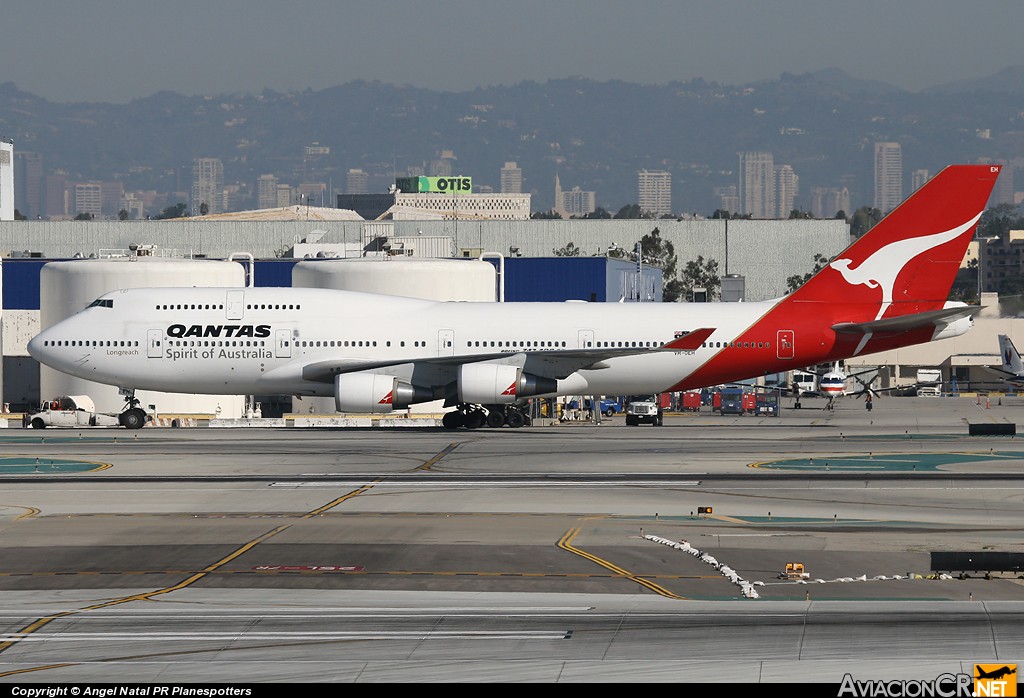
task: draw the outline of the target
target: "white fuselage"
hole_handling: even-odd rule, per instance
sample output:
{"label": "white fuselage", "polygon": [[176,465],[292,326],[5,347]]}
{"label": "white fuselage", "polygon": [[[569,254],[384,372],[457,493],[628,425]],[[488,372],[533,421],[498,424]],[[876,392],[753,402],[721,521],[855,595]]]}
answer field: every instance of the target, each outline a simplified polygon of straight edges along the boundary
{"label": "white fuselage", "polygon": [[[714,334],[695,351],[659,351],[597,360],[558,381],[558,394],[632,394],[661,392],[677,384],[747,330],[777,302],[714,304],[499,303],[443,302],[333,290],[293,288],[159,288],[111,291],[82,312],[43,331],[30,344],[30,354],[53,368],[85,379],[127,388],[210,394],[252,394],[333,395],[334,383],[304,378],[304,368],[323,362],[357,364],[493,354],[539,353],[583,349],[660,347],[679,333],[702,327],[716,327]],[[774,358],[774,329],[765,335],[763,346],[749,346],[751,376],[768,370],[764,357]]]}

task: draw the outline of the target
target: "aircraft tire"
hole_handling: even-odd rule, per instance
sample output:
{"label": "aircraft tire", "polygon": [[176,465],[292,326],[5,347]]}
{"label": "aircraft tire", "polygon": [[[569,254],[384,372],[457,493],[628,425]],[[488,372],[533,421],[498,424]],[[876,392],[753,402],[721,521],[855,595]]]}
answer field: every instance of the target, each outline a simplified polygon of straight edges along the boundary
{"label": "aircraft tire", "polygon": [[41,419],[37,417],[31,421],[31,427],[35,429],[41,429],[46,427],[45,422]]}
{"label": "aircraft tire", "polygon": [[506,424],[511,428],[519,428],[525,425],[525,416],[520,411],[513,409],[508,412],[505,417]]}
{"label": "aircraft tire", "polygon": [[486,425],[491,428],[499,428],[503,426],[505,422],[505,416],[502,411],[496,410],[490,410],[487,414],[486,421]]}
{"label": "aircraft tire", "polygon": [[476,429],[482,427],[486,422],[486,417],[482,410],[473,410],[466,413],[463,421],[464,425],[467,429]]}
{"label": "aircraft tire", "polygon": [[464,418],[463,412],[455,411],[450,411],[452,412],[445,413],[442,419],[442,424],[446,429],[453,430],[463,426]]}
{"label": "aircraft tire", "polygon": [[146,414],[141,408],[133,408],[124,412],[119,416],[119,420],[122,425],[128,429],[138,429],[144,427],[146,420]]}

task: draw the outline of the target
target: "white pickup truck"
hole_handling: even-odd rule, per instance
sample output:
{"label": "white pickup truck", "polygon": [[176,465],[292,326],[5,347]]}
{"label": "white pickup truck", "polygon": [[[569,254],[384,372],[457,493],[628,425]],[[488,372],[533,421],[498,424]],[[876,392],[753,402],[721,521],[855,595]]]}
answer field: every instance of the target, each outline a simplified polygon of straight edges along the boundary
{"label": "white pickup truck", "polygon": [[87,396],[63,396],[44,403],[38,411],[27,414],[24,419],[24,426],[38,429],[48,427],[124,426],[131,429],[141,428],[147,421],[147,414],[139,408],[133,408],[119,414],[97,413],[92,399]]}

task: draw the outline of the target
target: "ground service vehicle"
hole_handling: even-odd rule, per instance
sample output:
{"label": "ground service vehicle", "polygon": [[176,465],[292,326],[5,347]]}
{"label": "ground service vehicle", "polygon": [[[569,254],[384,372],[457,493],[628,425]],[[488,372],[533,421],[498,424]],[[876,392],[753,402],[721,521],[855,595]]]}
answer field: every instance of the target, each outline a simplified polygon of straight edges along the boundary
{"label": "ground service vehicle", "polygon": [[731,387],[724,387],[719,392],[720,403],[719,410],[721,415],[730,414],[742,415],[744,411],[744,392],[741,388]]}
{"label": "ground service vehicle", "polygon": [[916,376],[917,388],[917,396],[936,396],[940,395],[940,391],[942,378],[941,370],[937,369],[918,369]]}
{"label": "ground service vehicle", "polygon": [[760,416],[779,416],[779,395],[776,393],[762,393],[756,397],[756,414]]}
{"label": "ground service vehicle", "polygon": [[663,426],[663,410],[657,395],[641,395],[628,398],[625,411],[626,424],[630,426],[636,426],[640,424],[647,423],[657,426]]}
{"label": "ground service vehicle", "polygon": [[39,410],[26,415],[24,419],[25,425],[33,428],[60,427],[122,426],[132,429],[141,428],[147,422],[147,414],[136,406],[119,414],[97,413],[92,399],[87,396],[79,395],[77,396],[62,396],[42,404]]}

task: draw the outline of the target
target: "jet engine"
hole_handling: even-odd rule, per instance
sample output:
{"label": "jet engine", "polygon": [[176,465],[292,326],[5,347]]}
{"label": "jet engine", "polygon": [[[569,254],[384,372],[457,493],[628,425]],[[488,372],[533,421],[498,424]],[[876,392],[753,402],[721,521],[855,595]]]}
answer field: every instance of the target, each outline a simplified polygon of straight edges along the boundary
{"label": "jet engine", "polygon": [[477,404],[511,404],[524,397],[546,393],[555,392],[557,385],[557,380],[524,373],[521,368],[509,365],[484,363],[461,365],[458,372],[458,397],[461,402]]}
{"label": "jet engine", "polygon": [[405,408],[416,402],[425,402],[434,398],[429,391],[414,386],[394,376],[374,373],[356,372],[357,373],[340,374],[335,377],[335,397],[336,409],[341,412],[384,413]]}
{"label": "jet engine", "polygon": [[[962,335],[968,331],[974,325],[974,319],[973,315],[968,315],[967,317],[959,318],[941,326],[937,326],[932,338],[934,340],[944,339]],[[947,301],[943,308],[962,307],[968,307],[965,303],[953,301]]]}

